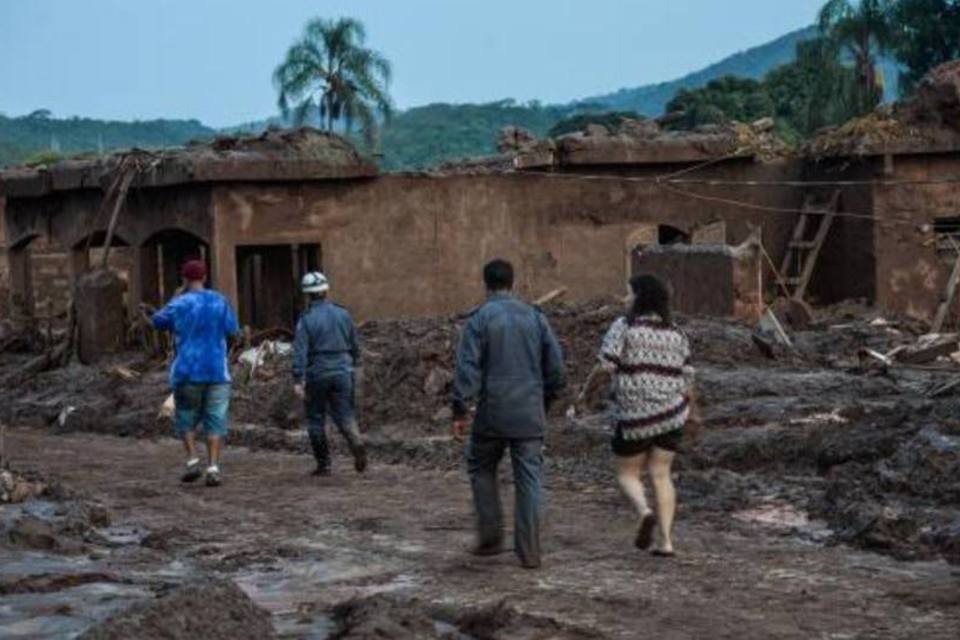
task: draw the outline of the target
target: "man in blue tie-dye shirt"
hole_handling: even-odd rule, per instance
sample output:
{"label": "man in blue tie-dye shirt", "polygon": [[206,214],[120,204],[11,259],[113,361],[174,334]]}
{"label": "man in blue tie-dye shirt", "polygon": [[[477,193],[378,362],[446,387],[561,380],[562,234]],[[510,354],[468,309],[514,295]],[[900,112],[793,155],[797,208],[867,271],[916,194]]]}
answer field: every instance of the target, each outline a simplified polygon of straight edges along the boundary
{"label": "man in blue tie-dye shirt", "polygon": [[170,370],[170,383],[175,397],[175,431],[183,441],[188,459],[182,482],[192,482],[204,475],[196,448],[196,431],[200,425],[207,440],[208,464],[205,474],[207,486],[218,486],[221,480],[219,464],[222,440],[227,435],[231,380],[228,362],[228,337],[239,333],[239,324],[235,313],[228,300],[220,293],[205,288],[206,268],[204,261],[192,260],[184,263],[181,274],[185,282],[185,292],[174,298],[151,318],[156,329],[171,330],[175,334],[176,356]]}

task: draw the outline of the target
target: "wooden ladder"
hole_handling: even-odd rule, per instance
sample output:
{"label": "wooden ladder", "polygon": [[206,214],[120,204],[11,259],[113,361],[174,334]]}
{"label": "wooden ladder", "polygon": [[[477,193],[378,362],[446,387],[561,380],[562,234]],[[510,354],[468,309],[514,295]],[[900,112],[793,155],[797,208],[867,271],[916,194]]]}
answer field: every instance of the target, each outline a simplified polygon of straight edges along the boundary
{"label": "wooden ladder", "polygon": [[[835,190],[827,202],[817,201],[813,195],[808,195],[805,199],[800,216],[795,227],[783,259],[781,274],[793,299],[802,301],[814,270],[818,257],[836,214],[841,191]],[[813,238],[809,237],[812,230]]]}

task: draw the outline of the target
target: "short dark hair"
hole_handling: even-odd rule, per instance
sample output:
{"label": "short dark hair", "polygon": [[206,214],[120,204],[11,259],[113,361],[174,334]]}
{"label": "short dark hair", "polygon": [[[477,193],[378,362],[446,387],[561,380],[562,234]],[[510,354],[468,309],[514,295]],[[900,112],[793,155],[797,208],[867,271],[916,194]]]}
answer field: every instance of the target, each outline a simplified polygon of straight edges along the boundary
{"label": "short dark hair", "polygon": [[644,315],[655,314],[659,315],[664,323],[668,324],[672,322],[670,303],[670,292],[668,286],[655,276],[642,273],[631,278],[629,283],[634,296],[633,305],[629,312],[628,318],[631,322],[635,319]]}
{"label": "short dark hair", "polygon": [[484,281],[488,290],[493,291],[508,289],[512,289],[514,280],[514,272],[513,267],[510,262],[502,259],[494,259],[486,264],[483,271],[483,275]]}

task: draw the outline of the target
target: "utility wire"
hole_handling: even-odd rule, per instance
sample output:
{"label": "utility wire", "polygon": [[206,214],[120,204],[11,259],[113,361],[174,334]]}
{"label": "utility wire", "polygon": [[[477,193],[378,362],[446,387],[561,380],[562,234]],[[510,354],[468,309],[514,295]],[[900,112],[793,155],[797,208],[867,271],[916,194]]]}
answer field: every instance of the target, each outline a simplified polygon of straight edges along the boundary
{"label": "utility wire", "polygon": [[[812,181],[808,182],[796,181],[715,181],[690,179],[680,180],[676,176],[691,173],[709,165],[740,156],[737,152],[672,173],[661,176],[621,176],[590,174],[576,174],[541,171],[519,171],[520,175],[533,175],[559,179],[595,181],[633,182],[653,185],[679,196],[762,212],[794,215],[799,214],[815,214],[820,212],[788,207],[780,207],[759,204],[737,199],[706,195],[680,188],[674,185],[759,186],[788,186],[792,187],[813,186],[885,186],[947,184],[960,183],[960,178],[887,181]],[[881,225],[900,225],[918,228],[922,226],[915,222],[897,219],[881,218],[869,213],[846,211],[837,211],[832,213],[836,217],[871,221]]]}

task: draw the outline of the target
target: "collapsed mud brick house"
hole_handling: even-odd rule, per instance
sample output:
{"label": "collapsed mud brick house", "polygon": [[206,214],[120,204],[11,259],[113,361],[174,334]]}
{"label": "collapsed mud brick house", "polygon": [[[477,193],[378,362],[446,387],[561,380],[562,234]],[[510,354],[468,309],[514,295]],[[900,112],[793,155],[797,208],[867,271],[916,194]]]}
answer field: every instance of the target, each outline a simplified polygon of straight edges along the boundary
{"label": "collapsed mud brick house", "polygon": [[[861,297],[879,306],[925,318],[935,316],[952,274],[959,279],[954,243],[960,246],[960,185],[953,177],[960,168],[960,134],[910,137],[873,148],[857,122],[814,143],[802,157],[781,154],[767,126],[708,127],[693,133],[663,132],[651,121],[626,121],[619,131],[593,127],[582,133],[548,141],[528,140],[504,160],[450,167],[432,173],[383,175],[341,138],[307,129],[217,140],[213,143],[148,154],[132,181],[112,239],[111,265],[127,277],[127,305],[164,302],[177,288],[177,267],[187,257],[201,257],[211,265],[211,283],[235,301],[244,323],[255,328],[291,327],[298,309],[297,281],[304,271],[320,267],[331,276],[336,298],[363,320],[460,312],[483,300],[480,266],[493,256],[507,257],[518,266],[518,292],[531,299],[563,286],[572,301],[622,294],[627,277],[642,270],[669,277],[681,311],[756,318],[764,296],[786,289],[821,303]],[[72,282],[91,265],[91,253],[106,241],[108,220],[101,205],[122,156],[66,161],[45,169],[17,168],[0,173],[12,303],[19,314],[35,313],[38,299],[54,297],[66,305]],[[29,247],[41,243],[61,253],[62,274],[39,273]],[[914,118],[960,98],[952,79],[935,104],[914,105]],[[902,114],[889,118],[906,127]]]}
{"label": "collapsed mud brick house", "polygon": [[[718,178],[798,178],[801,166],[789,161],[761,164],[747,151],[720,162],[717,155],[731,151],[737,142],[725,133],[657,141],[605,139],[587,154],[519,156],[514,169],[478,174],[463,170],[431,174],[381,175],[341,139],[305,129],[253,138],[219,140],[211,145],[156,153],[133,181],[112,240],[117,267],[128,273],[128,305],[163,302],[177,287],[177,266],[187,257],[201,256],[211,265],[212,283],[238,304],[243,322],[255,327],[290,326],[296,314],[296,282],[304,269],[321,268],[331,276],[338,299],[364,319],[459,312],[482,300],[481,264],[499,255],[517,263],[519,292],[532,297],[562,286],[573,300],[621,294],[638,252],[649,246],[682,242],[740,243],[758,228],[771,252],[781,253],[793,222],[723,204],[707,204],[659,187],[654,181],[583,180],[580,173],[646,178],[691,167],[711,158],[718,160],[702,174]],[[69,161],[44,169],[11,169],[0,174],[0,187],[7,198],[5,214],[13,302],[22,313],[33,313],[39,292],[68,300],[70,287],[56,286],[75,279],[91,265],[91,251],[106,242],[108,219],[100,207],[118,157]],[[45,242],[69,254],[64,281],[38,286],[29,248],[34,242]],[[767,189],[754,195],[767,205],[795,207],[797,194],[784,189]],[[729,194],[729,188],[718,187],[717,195]]]}
{"label": "collapsed mud brick house", "polygon": [[834,276],[821,280],[818,292],[826,302],[848,297],[861,297],[880,307],[937,323],[945,320],[955,326],[960,307],[953,295],[960,280],[960,90],[960,60],[940,66],[924,79],[911,100],[889,107],[830,132],[813,141],[806,150],[808,165],[805,178],[825,198],[828,191],[835,191],[849,216],[836,222],[823,251],[821,268]]}

